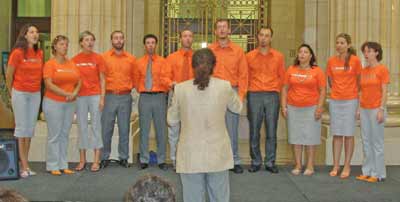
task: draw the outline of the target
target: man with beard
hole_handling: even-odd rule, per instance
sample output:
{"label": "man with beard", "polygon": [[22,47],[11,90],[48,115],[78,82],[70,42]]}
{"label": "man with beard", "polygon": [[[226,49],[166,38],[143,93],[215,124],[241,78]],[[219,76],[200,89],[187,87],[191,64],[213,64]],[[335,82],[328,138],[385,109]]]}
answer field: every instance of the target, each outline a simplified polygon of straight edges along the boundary
{"label": "man with beard", "polygon": [[[192,56],[193,52],[192,48],[193,38],[193,31],[185,29],[180,32],[181,49],[169,55],[167,59],[168,62],[171,66],[173,76],[172,79],[174,83],[180,83],[187,80],[194,78],[192,67]],[[175,167],[176,159],[176,146],[179,136],[180,128],[180,124],[176,124],[178,125],[169,126],[168,131],[168,137],[170,148],[170,158],[173,162],[173,166]],[[173,96],[170,94],[170,98]]]}
{"label": "man with beard", "polygon": [[119,164],[124,167],[129,167],[128,161],[129,155],[129,143],[130,121],[132,102],[131,91],[134,86],[134,82],[135,82],[133,74],[134,71],[135,57],[124,50],[124,33],[121,31],[113,31],[111,37],[112,49],[104,53],[103,56],[106,66],[106,70],[105,74],[106,80],[106,87],[105,104],[103,109],[101,122],[102,126],[102,134],[103,144],[101,166],[103,168],[107,167],[109,163],[109,158],[111,151],[111,141],[114,130],[115,120],[117,118],[119,137],[118,151],[119,153]]}
{"label": "man with beard", "polygon": [[[211,44],[209,47],[215,55],[217,60],[213,76],[230,82],[232,87],[237,91],[240,98],[243,101],[247,91],[248,81],[248,68],[244,52],[241,47],[233,43],[229,38],[231,31],[228,20],[226,19],[220,19],[215,22],[215,34],[217,37],[217,41]],[[234,168],[230,170],[237,174],[243,173],[243,169],[240,164],[240,159],[238,145],[238,136],[239,114],[233,113],[228,108],[225,117],[226,126],[231,140],[231,145],[234,158]]]}
{"label": "man with beard", "polygon": [[166,136],[167,126],[166,122],[167,104],[167,94],[171,87],[172,83],[172,72],[170,66],[164,58],[155,53],[158,39],[154,34],[148,34],[144,36],[143,42],[146,54],[144,56],[137,60],[135,68],[135,75],[136,89],[140,94],[138,105],[139,115],[140,139],[140,169],[147,169],[149,162],[149,156],[148,145],[151,122],[153,119],[156,134],[157,146],[157,161],[158,165],[161,170],[167,170],[167,166],[165,162],[166,144]]}
{"label": "man with beard", "polygon": [[255,172],[259,171],[263,162],[260,150],[260,131],[263,120],[265,119],[266,138],[265,149],[266,154],[264,163],[266,170],[272,173],[278,173],[278,169],[275,164],[277,139],[277,126],[279,115],[280,102],[279,97],[279,93],[282,87],[285,71],[284,56],[279,52],[271,47],[271,44],[273,32],[270,27],[262,27],[258,33],[258,48],[246,54],[249,69],[249,73],[248,106],[248,116],[250,132],[250,143],[251,167],[249,168],[249,172]]}

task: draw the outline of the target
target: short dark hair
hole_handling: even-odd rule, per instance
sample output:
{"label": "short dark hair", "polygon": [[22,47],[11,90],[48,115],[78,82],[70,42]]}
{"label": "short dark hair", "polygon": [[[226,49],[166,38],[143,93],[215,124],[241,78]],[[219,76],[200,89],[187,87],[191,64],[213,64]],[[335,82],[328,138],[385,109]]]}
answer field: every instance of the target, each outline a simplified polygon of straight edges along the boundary
{"label": "short dark hair", "polygon": [[5,187],[0,187],[0,201],[3,202],[28,202],[28,200],[19,193],[16,191],[11,189],[3,188]]}
{"label": "short dark hair", "polygon": [[378,54],[376,58],[379,62],[380,61],[383,59],[383,52],[382,47],[378,42],[368,41],[366,42],[364,42],[361,47],[361,51],[364,52],[364,50],[366,47],[372,49],[376,52],[378,52]]}
{"label": "short dark hair", "polygon": [[183,33],[183,32],[188,31],[192,33],[193,35],[193,31],[189,29],[182,29],[179,33],[179,38],[181,38]]}
{"label": "short dark hair", "polygon": [[265,29],[270,30],[271,34],[271,38],[272,37],[274,32],[273,31],[272,27],[268,26],[261,26],[257,33],[258,34],[259,34],[261,30]]}
{"label": "short dark hair", "polygon": [[[304,47],[308,49],[310,51],[311,57],[309,64],[312,69],[315,66],[317,66],[316,57],[314,52],[310,45],[304,43],[302,44],[301,44],[297,50],[299,52],[300,49]],[[296,66],[300,65],[300,62],[298,58],[298,53],[295,59],[294,64]]]}
{"label": "short dark hair", "polygon": [[124,33],[120,30],[116,30],[112,32],[110,36],[110,39],[112,39],[114,34],[119,33],[123,35],[124,38]]}
{"label": "short dark hair", "polygon": [[194,70],[194,85],[198,85],[198,89],[200,90],[204,90],[208,86],[210,79],[210,77],[213,73],[214,68],[216,64],[216,58],[212,51],[207,48],[203,48],[198,50],[193,54],[192,59],[192,66]]}
{"label": "short dark hair", "polygon": [[226,22],[228,26],[229,29],[230,27],[229,19],[223,18],[219,18],[221,19],[217,19],[214,24],[214,28],[216,29],[217,28],[217,24],[221,22]]}
{"label": "short dark hair", "polygon": [[153,34],[146,34],[143,39],[143,44],[145,44],[145,43],[148,38],[152,38],[155,39],[157,45],[158,41],[158,38]]}
{"label": "short dark hair", "polygon": [[154,175],[146,175],[138,180],[134,185],[130,187],[128,191],[126,192],[124,202],[152,202],[156,201],[169,202],[175,202],[176,200],[175,191],[172,185],[161,177]]}

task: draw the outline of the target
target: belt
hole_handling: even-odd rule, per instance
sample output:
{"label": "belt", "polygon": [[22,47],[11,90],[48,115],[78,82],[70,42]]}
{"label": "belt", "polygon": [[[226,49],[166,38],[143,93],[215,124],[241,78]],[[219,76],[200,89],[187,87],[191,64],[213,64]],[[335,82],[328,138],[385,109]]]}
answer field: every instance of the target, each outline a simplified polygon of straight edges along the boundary
{"label": "belt", "polygon": [[131,92],[131,90],[106,90],[107,95],[108,94],[121,95],[123,95],[130,94]]}
{"label": "belt", "polygon": [[141,94],[155,94],[166,93],[161,91],[156,91],[154,92],[141,92]]}

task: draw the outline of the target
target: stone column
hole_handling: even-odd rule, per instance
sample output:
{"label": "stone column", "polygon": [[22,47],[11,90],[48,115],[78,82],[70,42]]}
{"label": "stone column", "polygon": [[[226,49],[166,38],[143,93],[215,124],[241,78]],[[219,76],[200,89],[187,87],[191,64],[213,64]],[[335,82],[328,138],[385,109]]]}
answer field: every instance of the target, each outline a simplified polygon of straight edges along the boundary
{"label": "stone column", "polygon": [[[11,24],[10,26],[11,21],[12,1],[10,0],[2,1],[2,5],[0,8],[0,47],[0,54],[4,51],[11,51],[12,47],[10,47],[10,30]],[[11,101],[8,96],[7,92],[4,78],[3,73],[3,68],[5,67],[0,67],[0,124],[0,128],[15,128],[13,114],[11,110]]]}

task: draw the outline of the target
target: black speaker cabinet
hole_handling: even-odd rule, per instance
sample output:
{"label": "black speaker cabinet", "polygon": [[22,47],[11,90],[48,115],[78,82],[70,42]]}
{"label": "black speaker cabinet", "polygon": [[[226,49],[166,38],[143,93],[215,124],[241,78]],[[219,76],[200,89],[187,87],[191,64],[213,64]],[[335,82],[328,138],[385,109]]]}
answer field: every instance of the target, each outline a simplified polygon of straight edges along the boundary
{"label": "black speaker cabinet", "polygon": [[[5,138],[4,136],[0,137],[0,180],[6,180],[19,179],[19,174],[18,155],[18,147],[17,140],[13,138]],[[3,132],[5,131],[0,131]]]}

